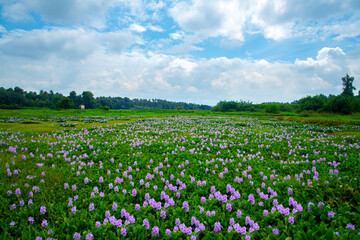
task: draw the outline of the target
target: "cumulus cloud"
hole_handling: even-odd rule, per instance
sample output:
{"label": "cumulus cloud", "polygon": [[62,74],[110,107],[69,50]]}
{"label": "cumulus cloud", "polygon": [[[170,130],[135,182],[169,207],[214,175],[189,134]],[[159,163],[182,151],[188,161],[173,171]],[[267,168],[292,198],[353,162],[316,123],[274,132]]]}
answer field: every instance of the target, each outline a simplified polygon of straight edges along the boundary
{"label": "cumulus cloud", "polygon": [[[224,1],[192,0],[188,2],[177,2],[169,11],[169,13],[181,28],[187,32],[195,34],[203,38],[220,36],[225,37],[231,40],[244,40],[245,33],[262,33],[265,38],[279,40],[299,36],[311,38],[322,36],[328,37],[334,35],[340,35],[336,38],[339,39],[350,36],[357,36],[360,34],[356,27],[359,20],[360,4],[356,1],[331,1],[321,0],[316,2],[291,0],[264,0],[252,1],[248,0],[244,1],[228,0]],[[349,8],[353,15],[350,21],[343,17],[349,15]],[[343,22],[354,23],[344,27]]]}
{"label": "cumulus cloud", "polygon": [[358,70],[357,64],[360,59],[357,55],[347,55],[341,48],[324,48],[319,50],[317,57],[313,59],[297,60],[293,63],[271,62],[264,60],[255,60],[223,57],[206,59],[198,59],[179,57],[148,51],[136,49],[129,51],[122,51],[115,55],[98,49],[80,61],[73,62],[56,55],[42,59],[30,61],[26,58],[16,55],[0,54],[0,62],[5,63],[0,66],[2,86],[11,87],[18,85],[28,90],[52,89],[67,94],[72,90],[79,92],[90,90],[97,96],[127,96],[133,98],[155,98],[210,104],[215,104],[220,100],[249,100],[254,102],[273,101],[292,101],[311,94],[340,94],[341,79],[347,72],[351,75]]}
{"label": "cumulus cloud", "polygon": [[141,39],[133,35],[129,32],[123,31],[101,33],[91,30],[86,30],[82,28],[73,29],[63,28],[52,28],[50,29],[37,29],[29,31],[15,30],[8,32],[4,35],[0,42],[0,50],[3,54],[13,56],[26,57],[31,59],[46,58],[53,56],[69,59],[82,59],[88,56],[97,50],[102,50],[106,51],[119,52],[136,43],[141,43]]}

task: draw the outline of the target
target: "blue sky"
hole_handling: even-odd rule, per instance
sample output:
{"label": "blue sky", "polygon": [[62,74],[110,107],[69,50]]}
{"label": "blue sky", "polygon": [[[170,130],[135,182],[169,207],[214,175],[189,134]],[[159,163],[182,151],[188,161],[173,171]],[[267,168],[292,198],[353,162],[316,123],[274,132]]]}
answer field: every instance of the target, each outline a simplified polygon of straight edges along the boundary
{"label": "blue sky", "polygon": [[187,1],[101,0],[82,1],[78,0],[0,0],[0,85],[6,88],[19,86],[28,91],[53,90],[67,95],[73,90],[80,94],[84,91],[92,91],[95,96],[126,96],[132,98],[156,98],[214,105],[221,100],[247,100],[257,103],[272,101],[289,102],[308,95],[341,93],[341,78],[347,73],[355,77],[354,85],[359,91],[360,63],[360,0],[336,0],[301,1],[295,0],[191,0]]}

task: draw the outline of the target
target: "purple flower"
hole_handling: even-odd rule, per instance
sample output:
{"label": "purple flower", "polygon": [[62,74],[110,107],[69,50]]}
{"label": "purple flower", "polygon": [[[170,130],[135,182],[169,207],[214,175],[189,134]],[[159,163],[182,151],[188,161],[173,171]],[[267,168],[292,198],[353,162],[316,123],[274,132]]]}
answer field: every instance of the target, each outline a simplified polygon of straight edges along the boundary
{"label": "purple flower", "polygon": [[241,218],[240,217],[242,214],[241,210],[239,208],[237,211],[237,218]]}
{"label": "purple flower", "polygon": [[201,197],[201,201],[202,203],[206,203],[206,198],[205,197]]}
{"label": "purple flower", "polygon": [[147,229],[149,229],[149,223],[148,219],[144,219],[143,222],[143,226]]}
{"label": "purple flower", "polygon": [[171,230],[170,229],[166,229],[165,234],[166,232],[166,235],[170,236],[171,234]]}
{"label": "purple flower", "polygon": [[333,211],[330,211],[328,214],[328,218],[332,218],[335,214]]}
{"label": "purple flower", "polygon": [[101,227],[101,223],[98,221],[96,221],[95,225],[98,229],[99,228]]}
{"label": "purple flower", "polygon": [[116,209],[118,206],[116,202],[114,202],[112,206],[112,210],[115,211],[116,211]]}
{"label": "purple flower", "polygon": [[268,216],[268,210],[264,209],[263,212],[264,216]]}
{"label": "purple flower", "polygon": [[162,210],[161,209],[160,216],[161,218],[165,219],[166,217],[166,211]]}
{"label": "purple flower", "polygon": [[91,232],[87,234],[85,239],[88,240],[92,240],[93,238],[93,234]]}
{"label": "purple flower", "polygon": [[293,216],[289,216],[288,222],[291,224],[294,224],[294,217]]}
{"label": "purple flower", "polygon": [[15,191],[15,195],[17,196],[21,194],[21,192],[20,188],[17,188]]}
{"label": "purple flower", "polygon": [[135,204],[135,208],[138,212],[140,209],[140,204]]}
{"label": "purple flower", "polygon": [[255,203],[255,199],[253,194],[250,194],[248,198],[248,201],[253,205]]}
{"label": "purple flower", "polygon": [[155,225],[152,229],[152,237],[154,237],[154,236],[159,234],[159,228],[156,226]]}
{"label": "purple flower", "polygon": [[80,240],[81,236],[80,233],[76,232],[73,236],[73,239],[76,240]]}
{"label": "purple flower", "polygon": [[349,229],[355,230],[355,226],[354,225],[349,223],[350,224],[347,224],[346,228]]}
{"label": "purple flower", "polygon": [[75,205],[72,209],[71,207],[71,211],[74,215],[75,214],[77,210]]}
{"label": "purple flower", "polygon": [[226,210],[228,211],[232,211],[232,205],[229,203],[227,203],[226,206]]}
{"label": "purple flower", "polygon": [[89,206],[89,212],[94,210],[94,203],[90,203]]}
{"label": "purple flower", "polygon": [[215,222],[214,227],[214,232],[217,233],[221,230],[222,226],[221,226],[220,222],[216,221],[218,222]]}
{"label": "purple flower", "polygon": [[137,194],[137,190],[134,188],[132,191],[132,195],[134,198]]}
{"label": "purple flower", "polygon": [[41,206],[40,209],[40,215],[42,215],[46,213],[46,207],[45,206]]}
{"label": "purple flower", "polygon": [[14,226],[15,224],[14,220],[13,222],[12,220],[10,223],[10,226]]}
{"label": "purple flower", "polygon": [[41,224],[42,227],[46,227],[48,224],[47,220],[45,219],[44,219]]}
{"label": "purple flower", "polygon": [[183,204],[183,208],[185,211],[186,212],[190,211],[189,210],[189,205],[187,201],[184,201]]}
{"label": "purple flower", "polygon": [[121,235],[126,236],[127,233],[126,228],[121,228]]}
{"label": "purple flower", "polygon": [[33,224],[34,222],[34,218],[33,217],[29,217],[28,220],[30,224]]}
{"label": "purple flower", "polygon": [[279,234],[279,230],[276,228],[275,227],[272,231],[273,234]]}

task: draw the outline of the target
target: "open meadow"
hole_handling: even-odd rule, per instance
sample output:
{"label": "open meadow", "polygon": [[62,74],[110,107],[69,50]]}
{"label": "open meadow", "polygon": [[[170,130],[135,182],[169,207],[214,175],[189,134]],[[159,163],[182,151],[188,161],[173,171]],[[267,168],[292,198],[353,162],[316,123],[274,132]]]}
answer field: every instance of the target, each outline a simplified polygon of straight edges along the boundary
{"label": "open meadow", "polygon": [[161,111],[43,110],[0,110],[0,209],[0,239],[236,239],[360,239],[360,131],[359,116],[350,117],[328,116],[312,117],[291,116],[223,114],[206,111]]}

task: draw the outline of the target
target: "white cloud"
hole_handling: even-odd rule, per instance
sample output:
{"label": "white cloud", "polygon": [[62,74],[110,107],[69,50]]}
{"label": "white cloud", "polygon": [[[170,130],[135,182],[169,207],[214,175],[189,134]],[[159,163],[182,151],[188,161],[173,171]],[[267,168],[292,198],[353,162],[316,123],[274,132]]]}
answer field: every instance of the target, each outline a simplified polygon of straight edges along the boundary
{"label": "white cloud", "polygon": [[150,25],[149,24],[148,29],[155,32],[162,32],[165,30],[159,26],[156,26]]}
{"label": "white cloud", "polygon": [[135,24],[131,24],[129,28],[131,31],[140,32],[145,32],[146,30],[146,28],[140,25],[133,23]]}
{"label": "white cloud", "polygon": [[27,90],[51,89],[68,94],[72,89],[80,93],[85,90],[90,90],[97,96],[127,96],[131,98],[158,98],[172,100],[210,104],[215,104],[220,100],[249,100],[254,102],[273,101],[292,101],[309,94],[339,94],[341,87],[341,77],[348,73],[356,78],[355,87],[359,86],[357,77],[359,73],[358,63],[360,59],[359,54],[348,55],[339,48],[326,48],[320,49],[315,59],[297,60],[293,63],[271,62],[264,60],[255,60],[235,58],[231,59],[225,57],[206,59],[196,59],[180,57],[134,49],[130,52],[126,51],[121,51],[116,54],[110,54],[101,48],[95,48],[92,52],[73,61],[63,57],[60,52],[55,52],[42,58],[34,59],[25,58],[15,53],[0,54],[0,86],[11,87],[18,85]]}
{"label": "white cloud", "polygon": [[0,24],[0,33],[6,33],[7,31],[5,27]]}
{"label": "white cloud", "polygon": [[[247,0],[243,1],[231,0],[218,1],[214,0],[193,0],[186,2],[178,1],[168,12],[184,31],[195,34],[204,39],[208,37],[225,37],[231,40],[244,40],[244,34],[247,33],[251,34],[261,32],[265,38],[279,40],[299,36],[310,38],[329,37],[333,37],[334,34],[339,35],[336,39],[340,40],[346,37],[360,36],[360,32],[357,27],[360,20],[359,14],[360,10],[360,4],[356,1],[345,1],[335,0],[333,1],[321,0],[315,2],[311,1],[285,0],[259,0],[253,1]],[[350,20],[346,20],[345,16],[352,16]]]}
{"label": "white cloud", "polygon": [[26,6],[22,3],[21,2],[17,2],[15,3],[11,3],[3,6],[1,13],[2,16],[13,21],[30,21],[33,19],[32,18],[29,13]]}
{"label": "white cloud", "polygon": [[29,31],[17,30],[10,31],[3,35],[0,42],[0,51],[4,54],[14,56],[26,57],[30,59],[46,58],[51,56],[60,57],[66,59],[83,59],[97,50],[101,50],[109,52],[120,52],[135,43],[141,43],[141,39],[125,31],[109,32],[101,33],[91,30],[86,30],[82,28],[73,29],[61,28],[53,28],[49,29],[37,29]]}
{"label": "white cloud", "polygon": [[[179,2],[172,8],[168,10],[170,14],[179,25],[183,29],[188,32],[191,32],[203,37],[208,37],[225,36],[231,39],[236,39],[243,40],[243,29],[246,18],[246,5],[244,8],[240,7],[240,2],[235,0],[227,1],[216,1],[194,0],[189,3],[183,2]],[[241,3],[242,4],[247,5],[246,1]]]}

